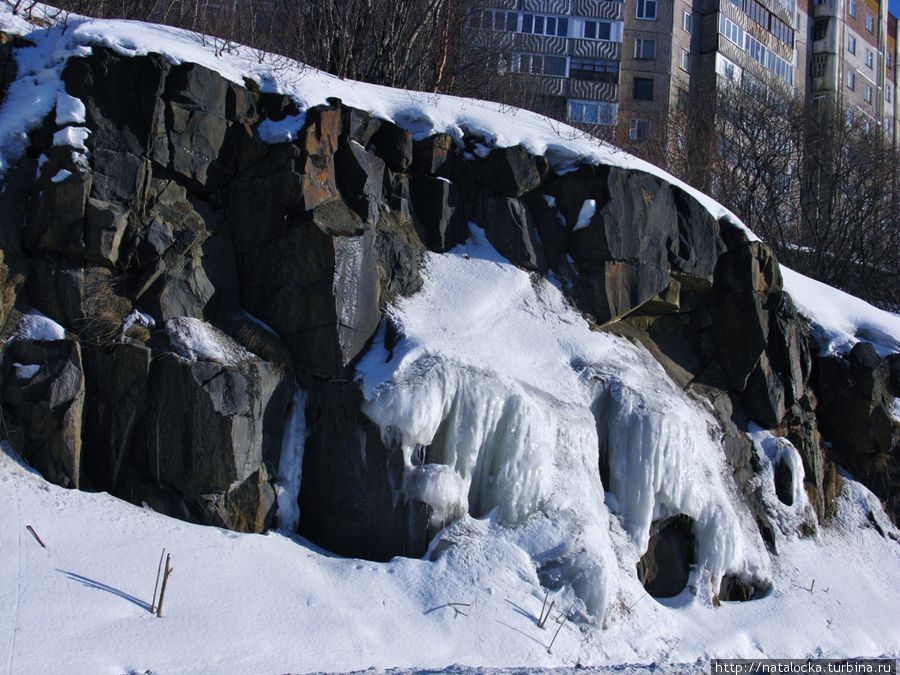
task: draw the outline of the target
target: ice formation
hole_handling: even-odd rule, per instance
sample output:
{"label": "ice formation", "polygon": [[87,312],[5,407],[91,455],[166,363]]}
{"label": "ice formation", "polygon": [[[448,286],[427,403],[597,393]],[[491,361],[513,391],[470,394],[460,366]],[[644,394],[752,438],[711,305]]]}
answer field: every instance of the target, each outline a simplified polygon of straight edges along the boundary
{"label": "ice formation", "polygon": [[592,199],[586,199],[583,203],[578,215],[573,231],[576,231],[584,229],[589,225],[596,212],[596,201]]}
{"label": "ice formation", "polygon": [[13,366],[16,378],[20,380],[31,380],[41,369],[41,364],[29,364],[13,363]]}
{"label": "ice formation", "polygon": [[[591,613],[601,617],[617,590],[620,571],[609,550],[610,518],[618,518],[640,553],[646,549],[653,520],[684,513],[695,521],[701,577],[712,595],[725,572],[755,580],[766,579],[767,554],[741,499],[719,448],[717,423],[682,392],[643,348],[613,335],[594,332],[554,286],[507,263],[487,242],[481,229],[472,227],[470,242],[444,255],[429,254],[423,291],[396,306],[392,318],[404,337],[388,352],[382,332],[358,369],[366,400],[363,411],[380,427],[385,443],[403,453],[405,494],[432,506],[434,526],[465,516],[489,517],[527,535],[519,542],[535,559],[556,546],[554,565],[562,581],[570,583]],[[609,495],[605,495],[599,469],[602,454],[609,467]],[[553,528],[566,532],[568,541],[553,540]]]}
{"label": "ice formation", "polygon": [[277,514],[278,528],[285,532],[294,532],[299,522],[300,512],[298,499],[301,485],[303,459],[307,430],[305,413],[306,393],[297,385],[286,417],[277,477],[275,487],[277,498]]}
{"label": "ice formation", "polygon": [[[753,479],[756,488],[759,492],[769,520],[777,529],[772,535],[780,538],[796,538],[799,532],[816,528],[817,520],[804,486],[805,471],[799,452],[787,438],[773,436],[771,432],[751,423],[749,434],[754,446],[758,468]],[[775,487],[775,472],[780,464],[785,467],[790,477],[790,498],[784,501],[777,495]]]}

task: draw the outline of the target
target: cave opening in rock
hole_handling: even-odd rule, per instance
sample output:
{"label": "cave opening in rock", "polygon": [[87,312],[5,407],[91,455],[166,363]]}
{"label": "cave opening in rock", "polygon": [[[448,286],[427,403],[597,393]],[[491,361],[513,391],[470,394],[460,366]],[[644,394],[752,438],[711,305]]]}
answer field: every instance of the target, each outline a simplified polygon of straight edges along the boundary
{"label": "cave opening in rock", "polygon": [[678,595],[687,587],[692,565],[696,564],[696,540],[694,520],[685,515],[680,515],[653,522],[647,550],[637,564],[638,577],[648,593],[655,598],[670,598]]}
{"label": "cave opening in rock", "polygon": [[781,502],[788,506],[792,506],[794,501],[794,479],[792,470],[788,462],[781,460],[774,465],[774,479],[776,495]]}

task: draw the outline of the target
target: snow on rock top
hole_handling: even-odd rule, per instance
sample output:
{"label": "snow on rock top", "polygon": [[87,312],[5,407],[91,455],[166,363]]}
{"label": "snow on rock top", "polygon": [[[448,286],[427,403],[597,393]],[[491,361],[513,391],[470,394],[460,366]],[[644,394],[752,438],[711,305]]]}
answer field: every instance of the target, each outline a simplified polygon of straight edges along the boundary
{"label": "snow on rock top", "polygon": [[188,361],[209,361],[224,365],[235,365],[255,358],[252,354],[236,343],[221,331],[201,320],[189,317],[176,317],[166,322],[165,327],[172,350],[179,356]]}
{"label": "snow on rock top", "polygon": [[52,341],[65,339],[65,331],[62,326],[37,310],[33,310],[22,316],[13,334],[14,339],[43,341]]}
{"label": "snow on rock top", "polygon": [[55,121],[58,126],[84,124],[86,121],[86,108],[82,101],[63,92],[58,92],[56,102],[56,116]]}
{"label": "snow on rock top", "polygon": [[[581,164],[606,164],[648,172],[684,189],[708,209],[715,218],[728,217],[736,223],[741,222],[719,203],[655,166],[568,125],[528,111],[481,100],[403,90],[338,78],[306,65],[271,54],[260,59],[258,51],[238,45],[224,54],[216,52],[211,40],[193,32],[166,26],[119,20],[81,19],[70,16],[65,26],[31,31],[27,35],[37,47],[18,50],[17,62],[27,76],[14,82],[0,112],[0,172],[24,151],[25,133],[39,124],[56,103],[58,93],[64,92],[59,76],[67,58],[89,54],[91,46],[104,46],[128,57],[160,52],[174,63],[193,62],[215,71],[230,81],[243,85],[245,76],[259,81],[261,90],[294,96],[302,113],[332,97],[410,130],[419,139],[443,131],[459,141],[466,133],[484,138],[480,153],[487,154],[493,148],[521,144],[532,154],[546,156],[553,169],[561,173]],[[289,139],[298,119],[265,127],[264,134],[273,143]],[[9,7],[0,7],[0,17],[6,16],[15,32],[26,33],[26,29],[10,15]]]}
{"label": "snow on rock top", "polygon": [[857,342],[870,342],[881,356],[900,351],[900,315],[881,310],[858,298],[781,266],[785,287],[793,298],[800,313],[811,321],[814,335],[823,355],[848,352]]}

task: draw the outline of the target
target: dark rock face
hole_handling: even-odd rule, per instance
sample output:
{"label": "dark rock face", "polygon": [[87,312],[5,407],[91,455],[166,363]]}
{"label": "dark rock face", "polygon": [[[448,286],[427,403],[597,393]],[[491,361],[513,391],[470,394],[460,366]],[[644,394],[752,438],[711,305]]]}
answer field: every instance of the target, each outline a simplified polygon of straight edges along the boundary
{"label": "dark rock face", "polygon": [[314,382],[308,392],[310,400],[306,411],[310,429],[305,446],[303,483],[300,496],[301,514],[300,530],[314,541],[339,554],[385,560],[397,555],[421,556],[428,546],[430,509],[423,504],[400,495],[404,473],[402,455],[383,445],[379,431],[360,411],[361,394],[354,385]]}
{"label": "dark rock face", "polygon": [[[321,466],[303,479],[306,494],[327,486],[329,495],[349,495],[371,480],[373,487],[363,512],[348,501],[333,505],[339,520],[306,517],[300,527],[345,553],[385,558],[424,552],[427,515],[424,505],[397,501],[386,475],[377,472],[359,483],[364,443],[385,464],[394,453],[383,447],[359,411],[359,392],[351,381],[355,363],[378,328],[386,302],[418,290],[425,243],[442,251],[464,240],[468,230],[455,212],[457,188],[444,180],[408,173],[414,157],[411,133],[336,102],[306,112],[306,125],[295,143],[265,144],[257,132],[258,123],[300,113],[289,98],[247,90],[194,63],[174,66],[158,56],[126,58],[99,47],[89,58],[71,60],[62,76],[69,93],[85,102],[88,151],[52,146],[53,118],[33,134],[30,155],[46,155],[41,172],[28,160],[7,182],[42,198],[11,203],[26,216],[24,230],[10,218],[3,228],[2,253],[28,272],[24,281],[2,266],[3,320],[12,312],[17,288],[24,288],[20,310],[35,307],[69,329],[79,340],[59,343],[11,343],[5,351],[4,406],[20,431],[15,439],[24,456],[56,483],[107,490],[180,517],[246,531],[261,531],[273,524],[275,479],[287,407],[296,381],[309,393],[310,464]],[[185,317],[215,324],[231,335],[215,334],[243,357],[236,361],[186,360],[175,354],[161,327]],[[154,319],[156,329],[124,322],[137,309]],[[437,142],[431,168],[436,171],[454,145]],[[339,535],[344,522],[355,517],[358,528]]]}
{"label": "dark rock face", "polygon": [[[333,100],[304,112],[295,141],[266,144],[259,125],[301,115],[295,100],[231,83],[198,64],[173,65],[156,54],[129,59],[97,46],[90,57],[70,61],[62,75],[68,92],[86,104],[87,149],[53,146],[53,115],[31,137],[29,156],[3,180],[9,189],[0,195],[0,322],[34,307],[64,326],[71,339],[54,342],[9,341],[3,352],[3,404],[15,431],[10,437],[30,462],[57,484],[102,489],[176,516],[244,531],[262,531],[273,524],[276,476],[288,406],[296,385],[306,392],[307,437],[302,472],[300,532],[337,553],[379,559],[424,553],[431,535],[428,506],[402,495],[403,461],[363,413],[354,369],[384,319],[388,303],[419,290],[425,251],[445,252],[468,239],[471,222],[505,258],[534,274],[553,274],[593,324],[642,342],[680,385],[708,401],[722,425],[724,451],[764,533],[769,527],[750,487],[758,467],[745,431],[752,420],[791,440],[803,458],[808,492],[820,516],[826,516],[839,485],[834,458],[878,486],[880,466],[896,466],[898,428],[887,413],[900,388],[900,356],[881,361],[861,348],[845,359],[813,361],[810,337],[785,291],[772,251],[726,220],[716,221],[690,193],[649,174],[605,166],[583,166],[560,176],[521,146],[495,149],[479,159],[468,152],[485,140],[439,133],[417,141],[409,131]],[[652,594],[677,594],[685,586],[694,548],[691,523],[659,522],[639,571]],[[231,356],[184,358],[164,326],[196,319]],[[15,71],[9,42],[0,45],[0,97]],[[735,579],[723,582],[723,599],[756,593]],[[894,500],[897,477],[889,474],[878,495]],[[135,324],[135,309],[150,315],[154,326]],[[856,433],[866,436],[864,445],[849,444]],[[851,420],[845,430],[826,420]],[[827,456],[820,431],[835,449]]]}
{"label": "dark rock face", "polygon": [[687,586],[690,574],[690,566],[696,562],[696,544],[693,521],[684,515],[653,523],[650,539],[647,550],[637,565],[638,578],[652,597],[663,598],[674,597],[681,593]]}
{"label": "dark rock face", "polygon": [[469,234],[458,212],[458,187],[446,179],[416,174],[409,182],[410,204],[412,208],[413,221],[422,239],[432,251],[443,252],[464,241]]}
{"label": "dark rock face", "polygon": [[123,470],[128,461],[130,447],[136,425],[143,415],[146,407],[151,355],[150,349],[141,344],[121,343],[108,348],[91,345],[86,347],[83,356],[86,384],[84,423],[84,443],[87,450],[84,457],[84,469],[93,479],[98,488],[114,492],[121,482]]}
{"label": "dark rock face", "polygon": [[623,317],[664,291],[669,284],[671,267],[668,259],[677,252],[678,232],[678,215],[671,187],[654,176],[612,167],[581,167],[578,171],[558,177],[547,187],[568,229],[566,250],[573,260],[591,312],[601,324]]}
{"label": "dark rock face", "polygon": [[897,358],[881,359],[870,344],[858,343],[846,356],[820,357],[816,363],[816,387],[820,402],[817,412],[820,427],[824,436],[831,442],[836,459],[884,501],[895,518],[900,514],[900,448],[900,423],[891,415],[893,376]]}
{"label": "dark rock face", "polygon": [[24,458],[50,481],[68,487],[79,488],[81,479],[82,419],[85,393],[80,344],[72,340],[45,342],[15,340],[5,347],[3,365],[3,402],[21,426],[21,447],[26,448]]}
{"label": "dark rock face", "polygon": [[[283,420],[290,392],[288,384],[271,365],[253,357],[231,364],[201,361],[187,362],[173,353],[161,352],[149,368],[146,409],[134,437],[132,461],[149,480],[172,487],[210,522],[231,525],[244,521],[255,526],[241,529],[259,531],[255,524],[266,524],[274,499],[274,490],[266,480],[278,463]],[[251,509],[235,512],[236,504]]]}

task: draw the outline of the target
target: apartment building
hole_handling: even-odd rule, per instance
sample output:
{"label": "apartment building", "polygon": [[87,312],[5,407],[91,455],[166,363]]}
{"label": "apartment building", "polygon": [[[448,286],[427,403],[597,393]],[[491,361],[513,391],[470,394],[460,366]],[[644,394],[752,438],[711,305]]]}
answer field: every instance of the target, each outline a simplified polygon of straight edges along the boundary
{"label": "apartment building", "polygon": [[510,73],[530,75],[529,81],[542,98],[538,106],[542,111],[564,119],[597,126],[600,131],[614,128],[618,119],[619,88],[624,4],[613,0],[497,0],[494,7],[483,12],[480,18],[482,30],[504,35],[499,43],[508,55],[507,66]]}
{"label": "apartment building", "polygon": [[483,13],[481,28],[505,35],[511,72],[529,74],[544,98],[541,110],[574,123],[591,124],[599,135],[627,144],[657,137],[672,109],[683,109],[694,96],[702,101],[726,83],[749,80],[818,103],[828,102],[849,109],[875,128],[900,141],[897,93],[897,19],[887,11],[887,0],[595,0],[495,0],[495,8]]}
{"label": "apartment building", "polygon": [[685,107],[691,87],[691,78],[698,68],[696,36],[699,16],[689,0],[629,0],[625,5],[623,60],[621,68],[620,93],[621,121],[617,135],[618,142],[624,145],[659,136],[658,131],[664,126],[670,106]]}
{"label": "apartment building", "polygon": [[859,116],[867,128],[879,128],[897,142],[897,82],[896,78],[897,58],[897,20],[887,11],[887,3],[874,0],[813,0],[813,23],[811,41],[810,96],[815,104],[835,103],[846,109],[849,116]]}

